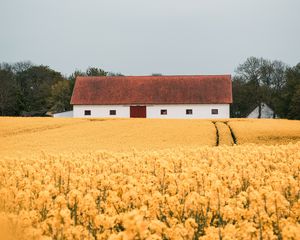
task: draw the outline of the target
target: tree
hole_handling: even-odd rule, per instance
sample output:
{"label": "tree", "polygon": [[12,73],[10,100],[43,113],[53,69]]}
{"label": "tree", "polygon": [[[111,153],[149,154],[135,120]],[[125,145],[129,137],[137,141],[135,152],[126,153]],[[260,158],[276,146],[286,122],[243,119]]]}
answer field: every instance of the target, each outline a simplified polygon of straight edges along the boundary
{"label": "tree", "polygon": [[300,86],[299,84],[296,88],[292,98],[291,101],[289,108],[288,118],[291,119],[296,119],[300,120]]}
{"label": "tree", "polygon": [[12,115],[16,115],[17,101],[17,96],[18,88],[12,71],[10,70],[0,69],[0,115],[3,116]]}
{"label": "tree", "polygon": [[51,92],[51,86],[59,81],[64,79],[61,73],[55,71],[46,66],[33,66],[24,71],[17,74],[17,81],[19,85],[20,89],[20,114],[27,116],[43,116],[47,112],[50,107],[47,100],[49,99]]}
{"label": "tree", "polygon": [[33,67],[33,64],[29,61],[20,61],[22,62],[17,62],[13,64],[12,65],[12,69],[15,74],[26,71],[27,70],[32,67]]}
{"label": "tree", "polygon": [[279,92],[282,90],[286,83],[286,76],[285,76],[287,68],[287,65],[281,61],[276,60],[272,62],[272,66],[271,81],[271,86],[275,91]]}
{"label": "tree", "polygon": [[230,112],[231,117],[236,117],[241,118],[247,116],[256,106],[256,101],[253,94],[252,95],[253,89],[253,85],[250,83],[245,81],[241,78],[237,76],[235,76],[234,75],[232,84],[233,100],[233,104],[232,104],[230,109],[231,113]]}
{"label": "tree", "polygon": [[251,90],[252,91],[247,94],[252,94],[255,102],[256,106],[259,106],[259,114],[258,118],[262,117],[261,116],[261,104],[263,100],[263,92],[262,85],[270,85],[271,80],[270,79],[271,71],[272,73],[270,61],[266,60],[262,58],[250,57],[243,64],[239,65],[236,72],[237,72],[238,76],[250,85],[252,85]]}
{"label": "tree", "polygon": [[76,78],[79,76],[86,76],[85,72],[83,72],[79,70],[75,70],[75,72],[71,74],[68,78],[70,82],[70,91],[72,92],[75,85]]}
{"label": "tree", "polygon": [[[261,116],[261,103],[265,102],[275,110],[276,114],[282,115],[281,107],[282,103],[281,94],[283,88],[285,84],[285,73],[287,66],[283,62],[279,61],[272,61],[265,59],[261,58],[249,57],[243,64],[239,65],[236,71],[237,75],[235,76],[244,84],[240,84],[240,87],[232,90],[237,91],[241,91],[242,87],[246,99],[248,99],[248,112],[250,112],[255,106],[259,106],[259,119]],[[243,106],[242,108],[246,109],[247,107]],[[237,95],[235,91],[233,95]],[[235,103],[232,105],[236,107]],[[245,117],[246,115],[242,116]]]}
{"label": "tree", "polygon": [[108,72],[107,72],[102,69],[93,67],[89,67],[86,71],[86,75],[89,76],[107,76]]}
{"label": "tree", "polygon": [[266,96],[269,100],[268,104],[272,107],[277,116],[284,117],[285,117],[283,108],[284,109],[285,108],[283,98],[283,90],[286,84],[286,78],[285,74],[287,69],[287,65],[284,63],[280,61],[274,60],[276,61],[271,62],[270,84],[270,85],[267,86],[267,92],[265,92],[265,98]]}
{"label": "tree", "polygon": [[44,116],[48,111],[59,112],[65,111],[71,109],[70,102],[73,89],[75,82],[77,76],[123,76],[119,73],[107,72],[100,68],[90,67],[84,72],[77,70],[67,79],[63,77],[61,73],[55,71],[46,66],[41,65],[37,66],[28,61],[22,61],[24,62],[11,63],[0,63],[0,115],[42,116]]}
{"label": "tree", "polygon": [[287,69],[286,74],[286,84],[283,89],[283,100],[285,108],[284,109],[285,116],[289,118],[295,119],[299,119],[299,113],[297,113],[297,109],[299,109],[297,105],[297,102],[299,105],[299,98],[300,78],[300,63],[298,63],[295,67],[289,68]]}
{"label": "tree", "polygon": [[162,76],[164,74],[158,73],[152,73],[151,76]]}
{"label": "tree", "polygon": [[71,90],[70,85],[71,85],[70,81],[66,80],[61,80],[54,84],[51,88],[51,94],[48,100],[48,105],[51,106],[50,111],[55,113],[60,112],[71,110],[70,99],[71,94]]}
{"label": "tree", "polygon": [[124,75],[118,72],[116,73],[112,72],[108,72],[106,76],[124,76]]}

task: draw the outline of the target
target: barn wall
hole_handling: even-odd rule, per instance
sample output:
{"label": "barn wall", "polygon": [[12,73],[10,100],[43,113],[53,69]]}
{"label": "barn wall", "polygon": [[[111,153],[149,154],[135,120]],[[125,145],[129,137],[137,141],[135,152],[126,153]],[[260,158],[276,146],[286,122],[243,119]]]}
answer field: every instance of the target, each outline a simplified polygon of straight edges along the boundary
{"label": "barn wall", "polygon": [[[130,109],[128,106],[116,105],[74,105],[73,108],[73,116],[76,117],[103,117],[122,118],[129,118],[130,116]],[[91,116],[85,116],[84,113],[85,110],[91,110]],[[109,111],[111,110],[116,110],[116,115],[113,116],[109,115]]]}
{"label": "barn wall", "polygon": [[[266,104],[264,103],[262,103],[261,110],[261,118],[273,118],[274,111]],[[258,118],[259,114],[259,106],[258,106],[246,117],[249,118]]]}
{"label": "barn wall", "polygon": [[[176,105],[159,105],[147,106],[147,117],[150,118],[192,118],[229,118],[229,104],[180,104]],[[186,115],[186,109],[192,109],[194,114],[190,115]],[[218,109],[218,115],[212,115],[211,113],[211,109]],[[161,115],[160,113],[161,109],[167,109],[167,115]]]}
{"label": "barn wall", "polygon": [[[170,104],[168,105],[147,105],[146,112],[147,118],[209,118],[229,118],[229,104]],[[73,105],[73,113],[74,117],[101,117],[126,118],[130,117],[130,106],[122,105]],[[193,115],[186,115],[186,109],[193,109]],[[211,109],[218,109],[218,115],[211,115]],[[91,116],[84,116],[84,110],[91,110]],[[110,116],[109,114],[109,110],[116,110],[116,116]],[[161,115],[161,109],[167,109],[167,115]]]}
{"label": "barn wall", "polygon": [[73,111],[68,111],[64,112],[58,113],[53,114],[53,117],[58,118],[62,117],[63,118],[72,118],[73,116]]}

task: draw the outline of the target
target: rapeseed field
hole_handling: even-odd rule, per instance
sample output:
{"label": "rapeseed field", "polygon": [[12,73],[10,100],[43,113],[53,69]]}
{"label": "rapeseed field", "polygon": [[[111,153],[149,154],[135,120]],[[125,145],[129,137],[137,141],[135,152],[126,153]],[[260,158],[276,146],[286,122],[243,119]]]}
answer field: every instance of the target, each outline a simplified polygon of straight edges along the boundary
{"label": "rapeseed field", "polygon": [[300,141],[300,121],[276,120],[191,120],[103,119],[0,118],[0,239],[300,239]]}

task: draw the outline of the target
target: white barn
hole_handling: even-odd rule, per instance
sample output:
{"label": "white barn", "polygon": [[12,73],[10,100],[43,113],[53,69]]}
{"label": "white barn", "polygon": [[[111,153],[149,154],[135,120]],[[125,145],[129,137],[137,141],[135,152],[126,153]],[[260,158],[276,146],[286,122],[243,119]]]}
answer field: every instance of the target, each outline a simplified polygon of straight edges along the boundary
{"label": "white barn", "polygon": [[77,77],[71,100],[73,107],[73,117],[99,117],[104,118],[108,117],[115,118],[229,118],[229,108],[232,101],[232,84],[230,75],[196,75],[192,76],[120,76],[98,77]]}
{"label": "white barn", "polygon": [[72,118],[73,116],[73,111],[64,111],[66,112],[54,113],[53,116],[55,118]]}
{"label": "white barn", "polygon": [[[261,118],[274,118],[274,111],[265,103],[261,103]],[[259,106],[258,106],[246,117],[249,118],[258,118],[259,116]],[[276,119],[276,116],[275,117]]]}

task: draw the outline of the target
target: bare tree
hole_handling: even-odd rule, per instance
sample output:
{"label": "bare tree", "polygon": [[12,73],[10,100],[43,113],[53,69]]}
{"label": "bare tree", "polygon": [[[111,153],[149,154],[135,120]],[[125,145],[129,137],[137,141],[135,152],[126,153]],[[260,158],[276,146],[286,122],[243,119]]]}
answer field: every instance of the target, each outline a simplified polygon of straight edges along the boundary
{"label": "bare tree", "polygon": [[271,61],[263,58],[249,57],[243,64],[239,65],[236,71],[238,79],[244,82],[251,86],[251,90],[247,93],[252,95],[256,104],[259,108],[259,113],[258,117],[261,118],[261,107],[263,100],[274,107],[274,98],[278,97],[278,94],[282,89],[285,84],[285,73],[287,66],[283,62],[279,61]]}

